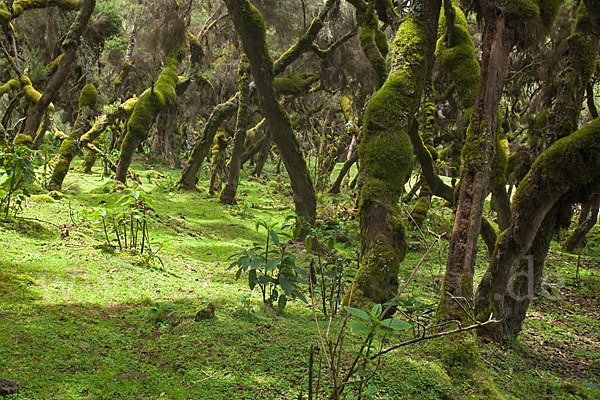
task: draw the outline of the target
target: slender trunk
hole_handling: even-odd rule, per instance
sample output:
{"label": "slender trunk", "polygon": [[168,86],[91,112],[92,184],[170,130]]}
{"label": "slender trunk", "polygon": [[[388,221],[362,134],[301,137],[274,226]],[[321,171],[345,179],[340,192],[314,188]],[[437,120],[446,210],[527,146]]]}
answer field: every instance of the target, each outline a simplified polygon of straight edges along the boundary
{"label": "slender trunk", "polygon": [[266,30],[264,22],[258,10],[247,0],[224,0],[241,39],[245,52],[248,57],[251,69],[256,85],[261,109],[278,148],[289,176],[294,194],[294,201],[297,215],[306,219],[309,223],[313,223],[316,217],[316,196],[307,166],[292,128],[291,120],[276,98],[273,83],[274,76],[273,62],[269,54],[266,42]]}
{"label": "slender trunk", "polygon": [[344,163],[336,180],[332,185],[329,191],[330,194],[335,194],[340,193],[340,187],[344,179],[346,179],[351,168],[358,160],[358,156],[355,152],[351,157]]}
{"label": "slender trunk", "polygon": [[240,95],[235,135],[234,134],[232,154],[228,166],[229,171],[227,183],[220,196],[220,202],[227,204],[236,204],[236,198],[242,159],[247,130],[250,122],[250,91],[249,80],[250,74],[248,62],[246,56],[242,54],[238,72],[239,89]]}
{"label": "slender trunk", "polygon": [[562,246],[565,251],[572,252],[577,248],[582,247],[582,245],[585,241],[587,233],[595,226],[599,218],[600,204],[600,195],[597,194],[583,204],[578,225],[571,235],[566,239]]}

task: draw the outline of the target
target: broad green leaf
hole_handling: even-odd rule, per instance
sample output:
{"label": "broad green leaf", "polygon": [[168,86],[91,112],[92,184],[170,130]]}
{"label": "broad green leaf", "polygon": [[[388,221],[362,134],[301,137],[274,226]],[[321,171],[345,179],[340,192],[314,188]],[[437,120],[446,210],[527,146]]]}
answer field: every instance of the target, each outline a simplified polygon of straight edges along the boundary
{"label": "broad green leaf", "polygon": [[250,290],[253,290],[256,285],[257,281],[257,277],[256,270],[250,270],[248,279],[249,285]]}
{"label": "broad green leaf", "polygon": [[280,312],[282,312],[285,308],[287,304],[287,296],[284,294],[282,294],[279,298],[278,303],[278,307]]}
{"label": "broad green leaf", "polygon": [[292,291],[292,287],[290,283],[286,277],[282,275],[280,276],[279,277],[279,283],[286,295],[291,296]]}
{"label": "broad green leaf", "polygon": [[371,327],[366,325],[362,323],[352,323],[351,326],[352,331],[358,334],[363,335],[367,335],[371,333]]}
{"label": "broad green leaf", "polygon": [[273,230],[269,230],[269,236],[271,240],[275,245],[279,245],[279,237],[277,232]]}
{"label": "broad green leaf", "polygon": [[413,326],[409,323],[401,320],[395,319],[385,319],[381,321],[381,326],[386,327],[388,327],[393,330],[404,330],[409,329]]}
{"label": "broad green leaf", "polygon": [[382,311],[382,306],[381,304],[377,304],[372,308],[371,313],[372,313],[374,317],[378,318],[380,315]]}
{"label": "broad green leaf", "polygon": [[275,270],[279,265],[279,260],[277,259],[271,259],[267,261],[265,271],[268,272]]}
{"label": "broad green leaf", "polygon": [[307,236],[305,240],[305,250],[308,252],[310,252],[312,248],[313,240],[311,236]]}
{"label": "broad green leaf", "polygon": [[303,303],[308,304],[308,302],[306,298],[303,294],[299,292],[294,290],[292,293],[296,298],[300,299]]}
{"label": "broad green leaf", "polygon": [[261,267],[264,263],[264,261],[259,257],[253,257],[251,262],[250,264],[250,268],[253,269],[257,269]]}
{"label": "broad green leaf", "polygon": [[364,311],[353,307],[348,306],[344,306],[345,310],[355,317],[362,319],[366,321],[370,321],[371,319],[368,314]]}

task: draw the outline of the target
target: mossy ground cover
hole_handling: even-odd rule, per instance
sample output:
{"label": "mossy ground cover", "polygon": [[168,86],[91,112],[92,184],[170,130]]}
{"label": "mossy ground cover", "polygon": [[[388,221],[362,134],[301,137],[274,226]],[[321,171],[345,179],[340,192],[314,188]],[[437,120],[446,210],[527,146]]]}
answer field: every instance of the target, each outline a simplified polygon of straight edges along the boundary
{"label": "mossy ground cover", "polygon": [[[140,162],[133,165],[155,205],[149,233],[155,258],[106,246],[102,226],[90,217],[96,208],[118,209],[118,197],[98,174],[87,175],[72,171],[66,178],[61,201],[28,202],[21,219],[0,223],[0,377],[20,381],[21,393],[11,399],[294,399],[307,392],[308,347],[318,342],[310,309],[298,301],[290,302],[282,315],[261,305],[259,291],[250,292],[245,279],[235,280],[235,272],[227,270],[229,255],[264,238],[254,227],[257,219],[280,224],[293,210],[285,182],[278,182],[270,164],[265,178],[257,180],[242,176],[238,206],[224,206],[206,192],[178,192],[167,189],[180,172],[165,169],[151,172]],[[562,296],[560,300],[536,299],[520,342],[508,350],[486,345],[482,352],[488,372],[507,399],[600,399],[598,322],[599,268],[595,240],[600,234],[598,227],[590,236],[591,249],[581,255],[579,279],[574,276],[578,257],[552,249],[546,290]],[[431,350],[442,342],[406,348],[385,357],[375,381],[380,399],[446,399],[487,398],[466,372],[447,369]],[[421,266],[406,292],[432,304],[437,300],[448,243],[442,240]],[[424,230],[426,241],[416,229],[409,229],[409,250],[400,275],[402,286],[435,237],[426,230],[447,231],[453,213],[441,210],[428,218]],[[354,202],[350,197],[339,195],[320,199],[322,216],[345,216]],[[249,317],[240,308],[239,294],[251,294],[251,306],[265,314]],[[194,315],[211,301],[216,307],[216,319],[195,322]],[[338,249],[350,257],[356,252],[357,227],[351,228],[352,239]],[[482,245],[476,274],[480,277],[488,261]],[[307,256],[300,245],[292,246],[301,266],[306,266]],[[157,323],[146,316],[155,307],[164,317]],[[392,342],[404,339],[407,333],[389,338]],[[350,333],[348,342],[357,344],[358,338]],[[200,182],[206,187],[207,175]]]}

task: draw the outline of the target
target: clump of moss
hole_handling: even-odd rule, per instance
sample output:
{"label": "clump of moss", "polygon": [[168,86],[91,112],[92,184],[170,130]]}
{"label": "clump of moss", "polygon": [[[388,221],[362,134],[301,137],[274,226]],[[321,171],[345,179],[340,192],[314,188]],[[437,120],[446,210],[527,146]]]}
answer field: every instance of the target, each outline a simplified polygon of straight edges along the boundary
{"label": "clump of moss", "polygon": [[123,193],[127,189],[126,185],[119,181],[110,180],[103,185],[102,185],[92,190],[91,193],[96,194],[104,194],[119,193]]}
{"label": "clump of moss", "polygon": [[14,145],[18,145],[27,146],[29,147],[33,145],[33,140],[30,136],[23,134],[18,134],[15,138],[13,142]]}
{"label": "clump of moss", "polygon": [[64,53],[62,53],[56,58],[52,61],[45,67],[48,72],[48,73],[52,73],[56,71],[58,68],[64,57]]}
{"label": "clump of moss", "polygon": [[472,392],[470,394],[476,398],[484,398],[488,400],[503,400],[504,398],[498,391],[492,379],[487,372],[481,358],[477,347],[475,335],[469,331],[451,336],[439,338],[429,343],[426,350],[429,355],[441,361],[450,377],[457,379],[469,381]]}
{"label": "clump of moss", "polygon": [[30,198],[31,201],[35,203],[53,203],[57,201],[54,198],[47,194],[40,194],[38,195],[32,195]]}
{"label": "clump of moss", "polygon": [[4,2],[0,2],[0,24],[3,25],[7,23],[11,20],[12,16],[11,12],[8,9],[8,8]]}
{"label": "clump of moss", "polygon": [[79,107],[93,107],[96,103],[98,99],[98,93],[95,87],[91,82],[85,85],[80,94],[79,103]]}

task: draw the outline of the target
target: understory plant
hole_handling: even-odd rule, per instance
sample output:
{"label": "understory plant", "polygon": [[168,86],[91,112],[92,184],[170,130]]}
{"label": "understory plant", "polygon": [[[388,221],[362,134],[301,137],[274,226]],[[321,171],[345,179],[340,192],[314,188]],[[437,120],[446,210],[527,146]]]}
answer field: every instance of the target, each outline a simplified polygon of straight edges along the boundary
{"label": "understory plant", "polygon": [[276,231],[273,226],[260,220],[256,225],[256,230],[265,229],[265,242],[243,250],[231,256],[233,261],[228,268],[229,270],[237,268],[236,279],[240,278],[242,274],[247,272],[249,289],[259,288],[264,303],[273,307],[276,303],[280,313],[284,310],[289,300],[299,299],[307,304],[305,296],[296,288],[297,284],[307,285],[308,274],[296,265],[295,256],[289,252],[287,242],[280,240],[280,236],[289,237],[282,232]]}
{"label": "understory plant", "polygon": [[0,177],[7,177],[0,187],[0,211],[6,219],[12,211],[16,215],[23,210],[23,205],[26,199],[30,196],[30,192],[36,180],[34,151],[24,146],[17,145],[11,148],[0,149]]}
{"label": "understory plant", "polygon": [[111,212],[106,208],[95,209],[92,214],[92,218],[102,225],[104,236],[108,245],[112,245],[111,237],[113,234],[120,250],[126,249],[131,250],[138,250],[142,255],[146,250],[151,256],[153,253],[150,244],[150,238],[148,226],[151,212],[153,212],[152,201],[146,192],[139,188],[129,189],[117,202],[120,208]]}

